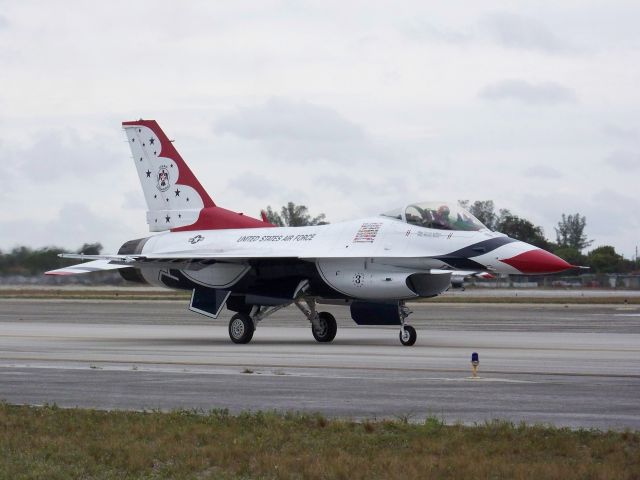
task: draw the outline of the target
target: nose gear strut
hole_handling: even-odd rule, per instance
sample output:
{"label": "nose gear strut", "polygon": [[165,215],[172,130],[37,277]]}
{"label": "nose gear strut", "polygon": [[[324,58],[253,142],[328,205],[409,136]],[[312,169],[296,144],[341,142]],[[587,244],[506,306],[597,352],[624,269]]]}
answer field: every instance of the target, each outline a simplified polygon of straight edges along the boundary
{"label": "nose gear strut", "polygon": [[406,325],[405,323],[408,316],[413,313],[406,305],[404,301],[400,301],[398,305],[399,310],[399,314],[401,325],[399,336],[400,342],[405,346],[411,346],[415,344],[417,338],[417,334],[415,328],[409,325]]}

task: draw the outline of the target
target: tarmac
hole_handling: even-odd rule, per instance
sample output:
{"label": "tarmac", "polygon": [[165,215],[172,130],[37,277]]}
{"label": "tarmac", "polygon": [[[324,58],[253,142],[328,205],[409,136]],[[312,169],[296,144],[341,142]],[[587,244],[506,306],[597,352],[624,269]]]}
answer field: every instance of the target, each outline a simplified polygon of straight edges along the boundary
{"label": "tarmac", "polygon": [[[8,403],[89,407],[104,409],[228,409],[233,412],[263,410],[320,412],[328,416],[352,418],[398,418],[418,422],[431,415],[452,423],[476,424],[495,419],[583,428],[640,430],[640,305],[441,304],[413,304],[410,322],[418,331],[418,341],[414,347],[400,346],[397,327],[358,327],[350,320],[347,307],[327,307],[339,320],[338,336],[331,345],[314,342],[308,323],[296,308],[286,308],[259,324],[251,344],[235,346],[227,336],[228,311],[215,321],[187,311],[183,301],[99,301],[0,299],[0,398]],[[471,378],[471,352],[480,353],[479,378]]]}

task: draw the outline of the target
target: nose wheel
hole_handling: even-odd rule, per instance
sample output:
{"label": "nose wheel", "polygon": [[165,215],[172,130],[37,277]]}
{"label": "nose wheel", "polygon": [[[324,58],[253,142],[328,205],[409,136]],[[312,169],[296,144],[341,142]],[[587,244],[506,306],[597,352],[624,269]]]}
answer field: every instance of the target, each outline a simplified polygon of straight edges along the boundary
{"label": "nose wheel", "polygon": [[415,328],[409,325],[404,325],[401,329],[399,335],[400,342],[405,346],[411,346],[415,344],[417,338],[417,334]]}
{"label": "nose wheel", "polygon": [[417,334],[415,329],[411,326],[405,323],[407,318],[412,312],[406,305],[404,301],[400,301],[398,305],[398,311],[400,319],[401,326],[399,334],[399,338],[402,345],[407,346],[411,346],[415,344],[417,338]]}

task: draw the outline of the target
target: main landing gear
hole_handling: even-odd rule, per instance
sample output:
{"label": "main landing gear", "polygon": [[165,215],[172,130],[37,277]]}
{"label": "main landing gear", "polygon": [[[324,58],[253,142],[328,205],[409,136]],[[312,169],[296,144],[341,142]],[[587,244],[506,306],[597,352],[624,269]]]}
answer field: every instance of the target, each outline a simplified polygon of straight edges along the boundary
{"label": "main landing gear", "polygon": [[323,343],[331,342],[335,338],[337,331],[337,324],[334,316],[328,312],[317,312],[315,299],[311,298],[303,298],[284,304],[272,307],[253,307],[250,314],[240,312],[233,315],[229,323],[229,336],[233,343],[240,344],[246,344],[250,342],[252,338],[258,323],[267,317],[279,310],[294,303],[310,321],[312,334],[316,341]]}
{"label": "main landing gear", "polygon": [[317,312],[315,299],[311,298],[304,298],[305,305],[303,304],[301,299],[297,299],[293,302],[307,318],[311,324],[312,333],[316,341],[323,343],[331,342],[335,338],[337,331],[337,324],[334,316],[328,312]]}
{"label": "main landing gear", "polygon": [[250,342],[253,336],[255,329],[254,323],[252,319],[249,315],[242,313],[237,313],[231,317],[229,324],[229,335],[232,341],[237,344],[245,344]]}
{"label": "main landing gear", "polygon": [[[328,312],[317,312],[316,301],[313,297],[300,297],[290,302],[272,307],[264,307],[256,306],[251,309],[250,313],[242,312],[234,314],[229,323],[229,335],[232,341],[237,344],[245,344],[251,341],[258,323],[279,310],[293,304],[304,314],[311,324],[311,332],[316,341],[320,343],[328,343],[334,340],[337,332],[337,324],[334,316]],[[413,346],[417,339],[416,329],[406,323],[406,319],[412,312],[402,301],[397,304],[397,311],[394,307],[390,312],[392,316],[393,323],[400,322],[399,340],[403,346]],[[389,325],[381,322],[376,324]]]}

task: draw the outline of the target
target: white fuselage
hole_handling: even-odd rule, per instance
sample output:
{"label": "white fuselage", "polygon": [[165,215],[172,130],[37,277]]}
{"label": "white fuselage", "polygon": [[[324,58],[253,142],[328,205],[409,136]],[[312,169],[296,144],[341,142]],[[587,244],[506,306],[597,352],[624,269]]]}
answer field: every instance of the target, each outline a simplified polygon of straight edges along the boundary
{"label": "white fuselage", "polygon": [[[162,233],[149,238],[142,250],[142,254],[169,258],[181,253],[187,253],[194,258],[216,258],[219,262],[198,270],[182,271],[189,279],[203,286],[214,288],[230,288],[250,269],[244,259],[295,259],[314,263],[323,280],[335,290],[349,297],[370,299],[411,298],[418,296],[407,284],[407,276],[416,273],[426,273],[440,269],[450,270],[451,266],[437,258],[481,242],[504,235],[486,230],[480,231],[453,231],[429,229],[408,224],[402,221],[382,216],[319,226],[215,230]],[[520,273],[515,268],[499,261],[536,247],[521,242],[511,242],[483,255],[479,253],[473,260],[498,273]],[[149,283],[158,283],[157,272],[142,271]]]}

